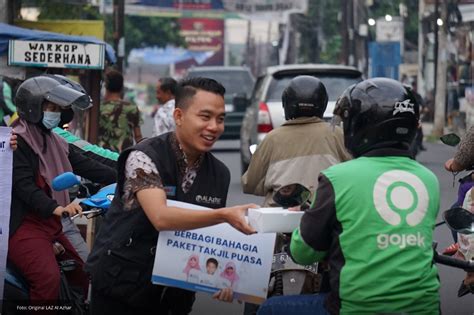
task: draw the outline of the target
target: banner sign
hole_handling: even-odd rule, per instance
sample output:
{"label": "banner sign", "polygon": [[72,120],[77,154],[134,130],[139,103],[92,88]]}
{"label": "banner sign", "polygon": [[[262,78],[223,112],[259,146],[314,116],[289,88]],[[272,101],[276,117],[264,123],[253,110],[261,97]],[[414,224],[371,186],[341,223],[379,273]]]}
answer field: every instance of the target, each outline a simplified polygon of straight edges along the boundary
{"label": "banner sign", "polygon": [[[152,283],[182,288],[194,291],[213,293],[222,288],[231,287],[234,293],[234,298],[253,303],[260,304],[266,299],[272,262],[275,239],[275,233],[245,235],[235,229],[228,224],[220,224],[215,226],[187,231],[168,231],[160,232],[158,240],[152,278]],[[200,206],[169,200],[168,205],[192,209],[209,209]]]}
{"label": "banner sign", "polygon": [[194,18],[181,18],[179,21],[181,27],[180,34],[184,39],[187,45],[187,49],[194,51],[218,51],[223,50],[224,42],[224,20],[217,20]]}
{"label": "banner sign", "polygon": [[305,12],[307,10],[308,0],[295,0],[291,1],[283,0],[143,0],[135,3],[139,4],[166,9],[187,10],[222,10],[239,13],[243,13],[276,12],[287,11],[292,10],[301,12]]}
{"label": "banner sign", "polygon": [[[4,281],[6,270],[6,265],[8,249],[9,231],[10,213],[11,197],[12,181],[13,155],[10,146],[10,140],[12,129],[8,127],[0,127],[0,190],[2,193],[2,198],[0,198],[0,297],[3,297]],[[2,299],[0,299],[0,310],[2,306]]]}
{"label": "banner sign", "polygon": [[308,0],[294,0],[290,1],[284,0],[231,0],[222,0],[225,10],[234,12],[239,13],[248,14],[271,13],[288,11],[297,12],[301,12],[303,13],[307,11],[308,4]]}
{"label": "banner sign", "polygon": [[213,57],[202,65],[224,65],[224,21],[217,19],[189,18],[181,18],[179,20],[181,31],[180,29],[180,34],[184,39],[187,45],[187,49],[191,51],[200,52],[207,51],[214,52]]}
{"label": "banner sign", "polygon": [[88,44],[72,42],[31,41],[17,40],[9,40],[8,64],[11,66],[22,66],[39,67],[62,68],[95,69],[104,69],[105,46],[101,44]]}
{"label": "banner sign", "polygon": [[223,10],[222,0],[142,0],[135,3],[143,5],[157,7],[166,9],[187,10]]}
{"label": "banner sign", "polygon": [[[308,0],[295,0],[291,1],[283,0],[142,0],[127,4],[127,14],[131,15],[150,16],[175,17],[195,17],[216,19],[235,18],[249,18],[249,14],[254,18],[260,18],[262,14],[266,18],[275,17],[280,17],[283,12],[293,12],[306,13],[308,6]],[[105,7],[107,13],[112,13],[113,9],[112,4]]]}

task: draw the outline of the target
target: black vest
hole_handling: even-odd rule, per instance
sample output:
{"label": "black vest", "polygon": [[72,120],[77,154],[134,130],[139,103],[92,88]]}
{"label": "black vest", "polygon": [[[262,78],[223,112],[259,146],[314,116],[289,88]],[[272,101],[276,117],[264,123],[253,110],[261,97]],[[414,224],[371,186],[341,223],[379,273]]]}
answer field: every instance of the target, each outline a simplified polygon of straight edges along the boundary
{"label": "black vest", "polygon": [[122,152],[118,160],[118,181],[114,199],[111,206],[102,222],[86,266],[88,271],[93,272],[101,255],[110,250],[126,259],[142,263],[153,263],[154,257],[154,249],[159,234],[148,219],[141,207],[130,210],[124,210],[122,198],[125,175],[125,165],[127,158],[131,151],[138,150],[143,152],[152,159],[156,166],[162,180],[168,199],[191,203],[211,208],[220,208],[225,206],[230,179],[230,173],[227,167],[210,153],[205,153],[204,158],[192,186],[188,192],[184,193],[181,188],[181,177],[179,173],[176,155],[171,144],[172,133],[167,133],[160,136],[148,139]]}

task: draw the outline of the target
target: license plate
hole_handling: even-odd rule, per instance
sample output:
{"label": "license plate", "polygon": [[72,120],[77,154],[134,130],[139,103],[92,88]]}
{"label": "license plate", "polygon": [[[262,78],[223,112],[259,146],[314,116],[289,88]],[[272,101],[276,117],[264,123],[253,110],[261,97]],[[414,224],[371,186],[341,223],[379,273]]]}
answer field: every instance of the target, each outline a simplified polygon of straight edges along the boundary
{"label": "license plate", "polygon": [[272,272],[282,270],[307,270],[313,273],[317,274],[318,268],[318,263],[314,263],[310,265],[304,265],[306,266],[300,265],[295,263],[288,254],[284,253],[278,253],[273,255],[272,266]]}

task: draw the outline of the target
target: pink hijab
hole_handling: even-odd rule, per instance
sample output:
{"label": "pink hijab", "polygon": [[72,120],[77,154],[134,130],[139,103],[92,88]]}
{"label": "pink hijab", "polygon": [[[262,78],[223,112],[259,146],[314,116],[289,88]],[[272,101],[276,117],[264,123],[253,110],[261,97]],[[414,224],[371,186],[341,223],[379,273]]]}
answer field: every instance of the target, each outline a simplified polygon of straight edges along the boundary
{"label": "pink hijab", "polygon": [[20,118],[15,121],[12,126],[15,134],[19,135],[39,157],[39,172],[51,189],[52,197],[61,206],[65,206],[70,203],[68,192],[67,190],[58,192],[52,189],[52,180],[57,176],[65,172],[72,171],[72,167],[69,161],[68,156],[69,151],[67,142],[52,131],[50,132],[45,132],[42,128],[35,124],[30,123]]}
{"label": "pink hijab", "polygon": [[[188,277],[190,269],[195,269],[201,271],[201,269],[199,263],[199,256],[196,254],[192,254],[188,259],[187,264],[183,271],[183,273],[185,273]],[[196,262],[196,264],[195,266],[191,266],[191,259],[194,258],[195,258]]]}
{"label": "pink hijab", "polygon": [[[231,261],[227,263],[226,264],[224,270],[220,275],[221,277],[226,279],[230,281],[232,287],[239,279],[239,276],[237,275],[236,264],[235,266],[234,262]],[[234,273],[228,273],[226,269],[230,267],[232,267],[234,271],[232,272]]]}

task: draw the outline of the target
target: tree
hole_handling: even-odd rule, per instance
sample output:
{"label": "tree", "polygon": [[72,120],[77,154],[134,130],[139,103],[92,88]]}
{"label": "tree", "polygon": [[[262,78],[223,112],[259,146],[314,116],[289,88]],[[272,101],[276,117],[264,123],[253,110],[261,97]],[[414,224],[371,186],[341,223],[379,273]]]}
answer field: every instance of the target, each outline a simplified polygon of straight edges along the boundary
{"label": "tree", "polygon": [[338,17],[340,6],[340,1],[318,0],[308,0],[308,13],[300,19],[297,27],[301,34],[300,57],[303,62],[310,62],[337,63],[341,48],[342,41],[339,26]]}
{"label": "tree", "polygon": [[[126,54],[127,56],[132,48],[141,48],[153,46],[163,47],[170,45],[182,47],[186,46],[184,38],[179,35],[180,26],[176,18],[147,17],[137,16],[125,16],[125,32]],[[106,27],[113,27],[110,22]],[[112,34],[110,31],[108,34]]]}

